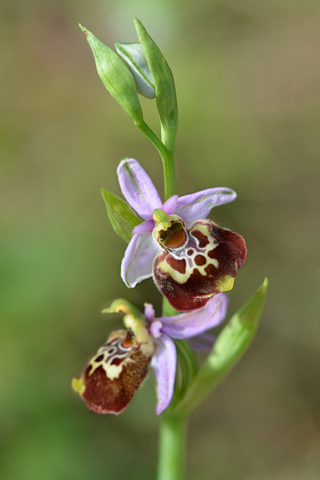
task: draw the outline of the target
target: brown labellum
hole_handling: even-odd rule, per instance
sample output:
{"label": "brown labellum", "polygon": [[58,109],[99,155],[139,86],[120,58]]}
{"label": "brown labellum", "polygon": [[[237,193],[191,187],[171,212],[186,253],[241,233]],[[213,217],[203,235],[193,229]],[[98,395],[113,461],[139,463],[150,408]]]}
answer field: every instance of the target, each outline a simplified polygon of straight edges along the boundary
{"label": "brown labellum", "polygon": [[[178,221],[175,216],[173,223],[173,237],[177,237],[179,241],[171,242],[166,239],[168,230],[164,232],[158,229],[155,233],[155,238],[164,251],[155,258],[153,265],[153,277],[156,285],[162,294],[167,297],[170,304],[178,311],[189,311],[203,307],[212,296],[231,289],[238,270],[245,261],[247,251],[245,242],[242,236],[227,229],[222,228],[210,220],[199,220],[193,223],[189,228],[185,227],[181,219]],[[180,223],[179,228],[175,224]]]}
{"label": "brown labellum", "polygon": [[99,349],[97,353],[90,361],[80,379],[74,379],[73,383],[73,387],[82,397],[90,409],[99,414],[105,414],[110,413],[117,414],[123,411],[128,405],[147,374],[148,370],[148,365],[151,359],[153,352],[153,344],[149,336],[145,335],[144,341],[139,342],[131,330],[120,330],[112,333],[104,345]]}

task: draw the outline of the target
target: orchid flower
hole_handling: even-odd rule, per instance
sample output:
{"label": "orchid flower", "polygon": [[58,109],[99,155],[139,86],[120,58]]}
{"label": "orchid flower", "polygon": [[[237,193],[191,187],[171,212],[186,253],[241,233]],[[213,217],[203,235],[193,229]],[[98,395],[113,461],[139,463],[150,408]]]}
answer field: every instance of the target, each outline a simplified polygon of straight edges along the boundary
{"label": "orchid flower", "polygon": [[115,301],[106,312],[125,312],[124,323],[128,330],[119,330],[111,334],[106,342],[89,362],[80,379],[73,379],[73,387],[83,398],[86,402],[88,407],[98,414],[113,413],[117,414],[124,410],[132,399],[136,391],[147,374],[147,367],[150,361],[156,379],[158,403],[156,409],[158,416],[169,406],[173,394],[176,372],[177,357],[175,345],[173,339],[184,339],[200,336],[203,332],[220,324],[225,317],[228,301],[227,296],[222,293],[209,300],[204,308],[173,316],[159,317],[155,318],[154,310],[151,304],[146,304],[144,317],[136,313],[128,303],[122,300]]}
{"label": "orchid flower", "polygon": [[175,316],[171,316],[155,318],[152,305],[147,304],[145,308],[145,316],[150,320],[151,324],[149,331],[157,345],[156,351],[151,360],[151,365],[156,379],[157,387],[157,396],[158,398],[157,411],[158,416],[170,403],[173,393],[176,370],[176,348],[173,339],[186,339],[199,336],[203,332],[216,326],[222,322],[226,315],[228,300],[227,296],[222,293],[208,300],[206,307],[186,313],[179,314]]}
{"label": "orchid flower", "polygon": [[126,250],[121,267],[121,277],[128,287],[133,287],[139,282],[152,276],[157,287],[175,309],[182,311],[194,310],[203,307],[212,296],[231,289],[238,269],[244,262],[246,257],[246,248],[244,240],[240,235],[220,227],[209,220],[204,220],[209,214],[212,208],[233,201],[237,196],[233,190],[222,187],[208,189],[180,197],[174,195],[163,204],[149,176],[135,159],[126,159],[121,162],[117,170],[120,187],[125,199],[144,221],[132,229],[133,236]]}

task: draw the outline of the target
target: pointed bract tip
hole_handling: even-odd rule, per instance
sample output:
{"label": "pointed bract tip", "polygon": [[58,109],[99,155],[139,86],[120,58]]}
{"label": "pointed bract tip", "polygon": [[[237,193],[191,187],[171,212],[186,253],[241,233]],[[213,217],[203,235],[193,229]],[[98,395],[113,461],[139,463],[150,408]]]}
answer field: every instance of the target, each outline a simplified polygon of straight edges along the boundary
{"label": "pointed bract tip", "polygon": [[267,277],[265,277],[263,282],[259,288],[257,290],[254,295],[261,293],[265,298],[266,295],[269,283],[269,281]]}
{"label": "pointed bract tip", "polygon": [[139,37],[138,30],[142,28],[144,31],[145,29],[143,25],[140,20],[136,17],[134,15],[133,19],[136,31]]}
{"label": "pointed bract tip", "polygon": [[103,187],[102,187],[100,191],[101,191],[101,193],[103,200],[108,201],[108,199],[110,192]]}
{"label": "pointed bract tip", "polygon": [[265,297],[268,288],[269,282],[269,280],[266,276],[262,284],[259,289],[259,290]]}
{"label": "pointed bract tip", "polygon": [[82,31],[83,31],[86,36],[88,36],[90,32],[84,27],[79,23],[79,26]]}

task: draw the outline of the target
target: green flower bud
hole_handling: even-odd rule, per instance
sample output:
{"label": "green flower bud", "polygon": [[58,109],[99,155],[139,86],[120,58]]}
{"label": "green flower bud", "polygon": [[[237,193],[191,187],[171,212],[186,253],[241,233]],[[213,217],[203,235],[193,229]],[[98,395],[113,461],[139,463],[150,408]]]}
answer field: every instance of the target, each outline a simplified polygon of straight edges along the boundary
{"label": "green flower bud", "polygon": [[114,44],[119,55],[128,65],[136,83],[137,89],[139,93],[147,98],[151,99],[155,98],[155,88],[153,79],[149,69],[147,63],[142,46],[138,43],[122,43],[118,42]]}
{"label": "green flower bud", "polygon": [[174,147],[178,124],[178,112],[176,95],[174,81],[170,67],[158,47],[137,18],[134,18],[135,28],[146,58],[149,69],[153,78],[155,87],[157,108],[160,116],[162,141],[169,150],[173,151]]}
{"label": "green flower bud", "polygon": [[104,85],[109,92],[122,107],[125,111],[133,120],[135,124],[139,125],[143,123],[143,116],[141,107],[139,102],[136,85],[133,76],[128,67],[115,52],[100,41],[89,31],[80,25],[81,30],[85,33],[89,44],[92,50],[94,57],[98,74]]}

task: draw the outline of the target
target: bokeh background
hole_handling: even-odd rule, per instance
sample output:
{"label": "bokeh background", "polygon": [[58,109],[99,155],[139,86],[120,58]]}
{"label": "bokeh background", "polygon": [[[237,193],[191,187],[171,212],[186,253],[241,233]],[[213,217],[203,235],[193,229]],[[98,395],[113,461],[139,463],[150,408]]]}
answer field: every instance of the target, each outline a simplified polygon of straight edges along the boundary
{"label": "bokeh background", "polygon": [[[160,298],[150,279],[129,292],[120,279],[119,267],[126,246],[111,230],[100,194],[101,186],[120,194],[115,169],[123,157],[136,157],[152,177],[159,191],[163,191],[161,163],[155,150],[105,90],[97,75],[89,46],[77,25],[80,21],[110,47],[116,41],[136,41],[132,17],[138,16],[161,48],[174,72],[179,102],[180,124],[176,150],[180,195],[215,186],[228,186],[239,192],[236,203],[217,208],[210,217],[221,225],[239,232],[246,238],[249,254],[230,295],[229,315],[238,309],[268,276],[271,284],[258,335],[242,361],[193,416],[188,431],[187,480],[316,480],[320,476],[319,295],[320,87],[319,34],[320,4],[315,0],[201,0],[195,1],[105,0],[63,0],[2,0],[0,19],[1,50],[0,97],[1,200],[0,473],[1,480],[94,480],[151,479],[155,477],[158,421],[155,414],[155,385],[151,374],[126,412],[119,416],[96,416],[70,388],[71,377],[80,374],[88,359],[122,321],[117,315],[106,317],[99,312],[115,298],[125,297],[141,307],[145,301],[152,302],[160,314]],[[148,123],[158,129],[154,102],[141,100]]]}

